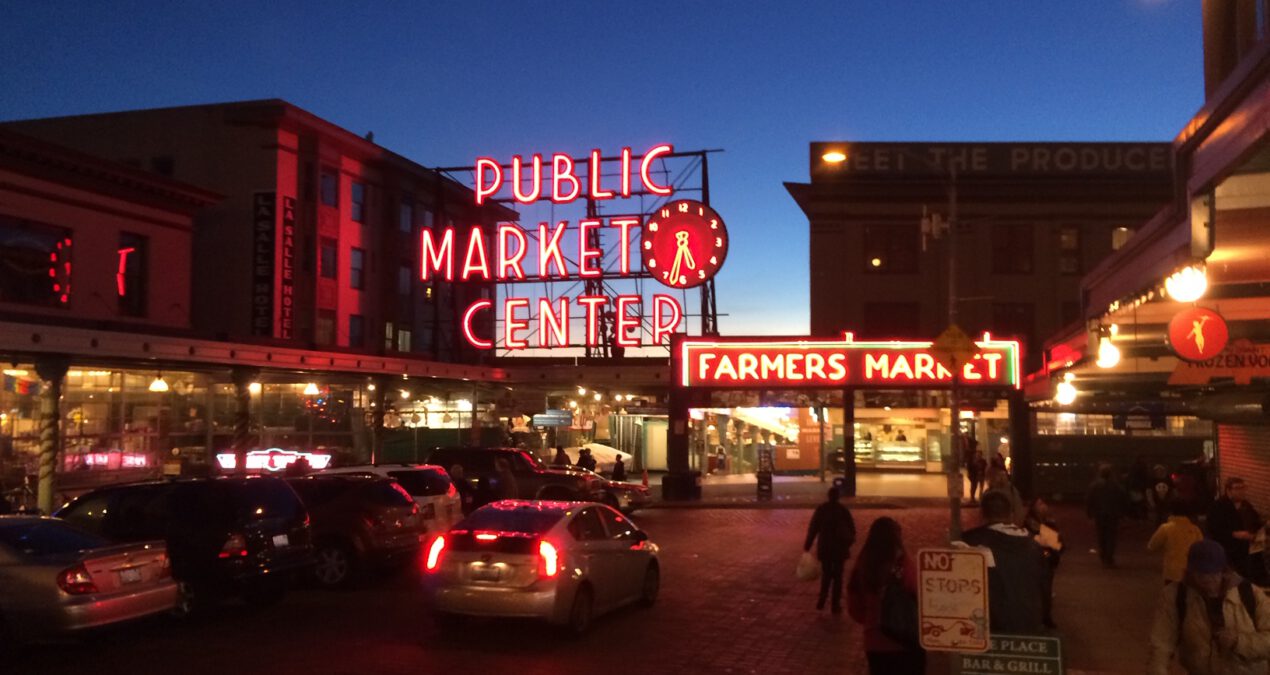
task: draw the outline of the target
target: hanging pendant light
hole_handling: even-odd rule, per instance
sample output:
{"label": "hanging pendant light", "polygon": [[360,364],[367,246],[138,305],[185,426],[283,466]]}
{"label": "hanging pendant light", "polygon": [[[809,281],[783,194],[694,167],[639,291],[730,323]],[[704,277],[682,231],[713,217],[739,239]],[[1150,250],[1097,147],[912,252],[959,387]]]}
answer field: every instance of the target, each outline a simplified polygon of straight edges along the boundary
{"label": "hanging pendant light", "polygon": [[315,396],[320,394],[320,391],[316,383],[310,382],[306,384],[306,385],[302,393],[306,396]]}
{"label": "hanging pendant light", "polygon": [[169,391],[169,386],[162,376],[161,371],[149,385],[148,389],[151,392],[161,393]]}

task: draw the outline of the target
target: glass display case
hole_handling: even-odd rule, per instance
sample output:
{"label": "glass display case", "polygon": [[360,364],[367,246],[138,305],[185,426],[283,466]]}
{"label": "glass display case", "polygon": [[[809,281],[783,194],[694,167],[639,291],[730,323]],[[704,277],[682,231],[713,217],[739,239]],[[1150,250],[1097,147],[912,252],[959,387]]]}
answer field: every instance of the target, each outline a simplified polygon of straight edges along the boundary
{"label": "glass display case", "polygon": [[915,468],[924,469],[926,460],[921,446],[908,442],[879,442],[875,464],[878,468]]}

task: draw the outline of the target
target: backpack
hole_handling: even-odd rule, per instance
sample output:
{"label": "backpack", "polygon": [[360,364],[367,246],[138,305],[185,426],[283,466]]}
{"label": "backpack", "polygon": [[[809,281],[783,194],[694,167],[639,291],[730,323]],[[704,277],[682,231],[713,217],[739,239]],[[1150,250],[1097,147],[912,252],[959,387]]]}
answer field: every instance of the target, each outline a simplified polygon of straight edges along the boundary
{"label": "backpack", "polygon": [[[1256,599],[1251,582],[1242,579],[1237,587],[1243,607],[1252,621],[1254,628],[1259,630],[1257,623],[1257,611]],[[1177,614],[1177,643],[1181,644],[1185,616],[1187,612],[1187,605],[1186,598],[1189,593],[1185,584],[1179,582],[1175,598]]]}

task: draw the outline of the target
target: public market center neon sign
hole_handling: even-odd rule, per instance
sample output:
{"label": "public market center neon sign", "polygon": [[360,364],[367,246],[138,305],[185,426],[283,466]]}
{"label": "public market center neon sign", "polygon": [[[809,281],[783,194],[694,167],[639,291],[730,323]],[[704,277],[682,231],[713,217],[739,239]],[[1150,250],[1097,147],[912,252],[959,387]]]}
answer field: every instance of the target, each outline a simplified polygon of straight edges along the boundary
{"label": "public market center neon sign", "polygon": [[[573,230],[577,240],[577,262],[571,269],[561,247],[570,229],[568,220],[538,223],[532,246],[526,230],[516,223],[500,223],[492,233],[478,224],[459,233],[454,227],[421,230],[420,275],[424,283],[438,277],[447,281],[559,281],[630,277],[642,273],[631,266],[631,233],[638,229],[643,270],[670,289],[689,289],[711,280],[726,259],[728,242],[726,228],[718,214],[701,202],[683,199],[666,202],[645,220],[640,215],[580,219]],[[603,158],[598,148],[589,154],[585,179],[579,177],[576,159],[556,152],[548,164],[539,153],[528,159],[515,155],[507,167],[488,157],[477,158],[474,168],[476,205],[496,199],[510,185],[509,200],[527,205],[544,199],[563,205],[583,198],[596,201],[630,197],[638,191],[661,197],[673,196],[673,186],[658,184],[651,171],[655,161],[673,153],[673,147],[663,143],[636,158],[628,146],[615,158]],[[537,298],[538,338],[535,348],[570,347],[570,303],[582,306],[585,319],[584,345],[594,346],[600,343],[599,318],[607,311],[614,313],[614,343],[621,347],[640,347],[643,298],[639,294],[583,295],[572,298]],[[512,351],[531,347],[525,336],[530,327],[531,298],[506,296],[503,301],[503,347]],[[655,294],[651,297],[651,343],[662,344],[680,329],[685,311],[673,295]],[[480,298],[463,311],[461,326],[467,342],[480,349],[494,349],[494,341],[475,334],[473,322],[481,312],[493,310],[494,300]],[[601,229],[617,230],[619,267],[616,271],[600,269],[604,253],[595,243]],[[620,163],[614,184],[606,185],[601,167],[605,161]],[[526,269],[525,257],[533,249],[537,254],[537,268]]]}
{"label": "public market center neon sign", "polygon": [[[938,388],[951,386],[953,373],[941,364],[932,351],[932,341],[856,341],[850,332],[838,341],[794,338],[728,338],[686,337],[678,341],[673,353],[675,385],[684,387],[745,388],[768,387],[795,388],[829,387]],[[995,339],[986,333],[975,343],[980,351],[961,367],[959,385],[965,387],[1019,388],[1020,348],[1018,341]]]}

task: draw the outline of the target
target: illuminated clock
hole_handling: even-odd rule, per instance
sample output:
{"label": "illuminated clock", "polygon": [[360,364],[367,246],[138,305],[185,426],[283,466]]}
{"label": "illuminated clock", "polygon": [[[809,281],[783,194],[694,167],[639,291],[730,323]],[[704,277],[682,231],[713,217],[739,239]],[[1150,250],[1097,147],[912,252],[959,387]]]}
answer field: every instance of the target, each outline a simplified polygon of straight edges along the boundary
{"label": "illuminated clock", "polygon": [[641,253],[644,267],[655,279],[668,287],[682,289],[695,287],[711,279],[722,266],[728,252],[728,239],[725,224],[719,215],[707,205],[694,200],[675,200],[661,207],[651,214],[642,231]]}

